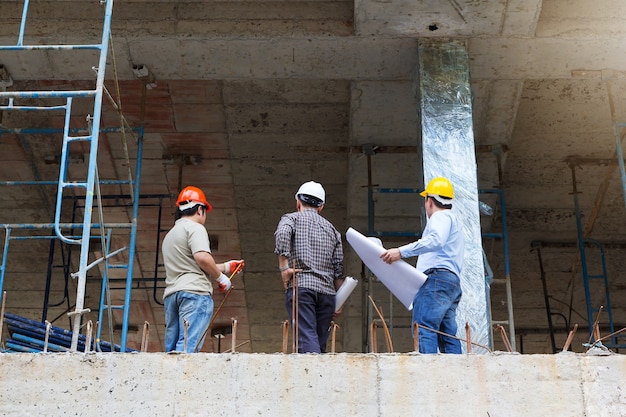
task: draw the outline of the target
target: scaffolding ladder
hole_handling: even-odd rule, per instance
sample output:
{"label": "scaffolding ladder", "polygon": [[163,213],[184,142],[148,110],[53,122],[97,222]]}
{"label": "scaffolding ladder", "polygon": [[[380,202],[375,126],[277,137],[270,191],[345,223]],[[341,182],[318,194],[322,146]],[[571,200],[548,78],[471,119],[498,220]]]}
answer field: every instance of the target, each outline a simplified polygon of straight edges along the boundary
{"label": "scaffolding ladder", "polygon": [[[415,240],[421,238],[421,233],[409,231],[385,231],[377,230],[375,226],[375,201],[374,196],[377,194],[385,195],[392,194],[418,194],[422,191],[414,188],[393,188],[377,187],[372,185],[368,187],[368,236],[383,238],[386,237],[409,237]],[[395,298],[392,293],[388,291],[388,300],[389,305],[387,323],[391,338],[395,328],[411,327],[394,324],[394,304]],[[369,273],[366,290],[368,295],[373,297],[374,293],[373,280],[374,275]],[[374,318],[373,307],[368,303],[367,323],[370,323]]]}
{"label": "scaffolding ladder", "polygon": [[[576,162],[570,159],[569,164],[572,175],[572,182],[577,234],[578,255],[582,274],[590,338],[591,342],[597,342],[594,330],[594,324],[600,324],[602,315],[606,314],[608,320],[607,324],[610,338],[601,344],[608,348],[626,348],[626,343],[620,343],[619,338],[624,336],[615,333],[613,315],[608,277],[605,260],[603,244],[586,236],[589,232],[584,229],[582,223],[582,217],[578,195],[576,172]],[[588,248],[596,248],[600,262],[599,272],[590,274],[590,270],[587,253]],[[621,151],[621,141],[618,140],[618,154],[621,170],[624,165]],[[596,294],[592,294],[594,282],[599,289]],[[595,296],[599,292],[600,300]]]}
{"label": "scaffolding ladder", "polygon": [[[380,187],[372,182],[372,156],[376,154],[376,151],[383,151],[380,147],[371,144],[367,144],[362,146],[362,150],[367,159],[368,182],[367,186],[367,235],[380,238],[389,237],[395,238],[408,237],[415,239],[419,238],[421,234],[414,231],[387,231],[379,230],[376,225],[375,216],[376,211],[375,200],[375,195],[409,194],[418,193],[421,191],[414,188],[390,188]],[[362,334],[363,334],[362,347],[363,352],[367,352],[370,339],[368,336],[370,325],[379,315],[375,316],[373,307],[369,301],[369,297],[375,298],[375,276],[362,262],[362,270],[361,275],[363,282],[367,285],[362,285],[361,303],[363,311]],[[387,326],[391,337],[393,338],[394,329],[399,328],[411,328],[410,323],[405,325],[400,325],[395,322],[394,311],[395,298],[391,292],[387,290],[385,294],[388,296],[388,308],[385,320]],[[403,153],[405,152],[416,153],[416,147],[386,147],[389,151]]]}
{"label": "scaffolding ladder", "polygon": [[[103,10],[103,26],[100,43],[67,45],[27,44],[24,40],[30,5],[29,0],[24,0],[18,39],[15,45],[0,46],[0,51],[56,51],[67,52],[81,50],[93,50],[98,54],[97,67],[93,68],[96,73],[95,88],[86,90],[26,91],[8,91],[4,88],[0,89],[0,111],[61,111],[65,113],[63,129],[0,129],[0,134],[13,133],[18,135],[62,133],[63,137],[57,186],[54,222],[49,224],[6,224],[0,225],[5,231],[5,242],[0,272],[0,298],[4,282],[10,241],[15,238],[11,235],[13,230],[53,230],[55,238],[66,244],[80,246],[79,270],[73,275],[77,278],[77,290],[74,311],[67,314],[74,317],[72,339],[70,350],[76,351],[82,323],[82,315],[90,310],[84,307],[87,271],[103,260],[107,263],[109,258],[121,251],[110,252],[111,229],[124,228],[130,230],[130,242],[128,246],[128,257],[126,285],[121,340],[121,351],[125,351],[130,311],[130,298],[137,226],[139,183],[141,168],[142,130],[139,135],[137,146],[136,179],[125,181],[100,181],[97,177],[97,158],[99,133],[103,131],[120,132],[120,128],[100,129],[105,74],[109,43],[113,4],[113,0],[99,0]],[[134,204],[131,223],[105,224],[101,216],[99,223],[92,223],[92,214],[95,194],[99,194],[100,184],[131,184]],[[86,195],[82,223],[62,223],[62,204],[64,193],[80,190]],[[71,180],[68,169],[71,145],[80,143],[89,147],[86,179]],[[72,102],[77,98],[93,100],[93,113],[88,118],[88,129],[71,129]],[[99,238],[103,243],[103,258],[89,264],[89,245],[92,238]],[[0,184],[22,186],[34,184],[43,185],[51,183],[43,181],[5,181]],[[34,106],[20,103],[31,100],[47,103],[43,106]],[[100,230],[99,235],[93,236],[91,228]],[[107,281],[107,273],[103,277],[103,288]],[[40,235],[19,238],[42,238]],[[78,230],[80,234],[72,235],[73,230]],[[100,310],[108,308],[101,303]]]}
{"label": "scaffolding ladder", "polygon": [[[491,332],[491,342],[493,348],[493,334],[494,326],[503,325],[508,327],[508,335],[512,350],[516,352],[516,338],[514,317],[509,256],[509,247],[506,206],[504,193],[502,189],[496,188],[492,189],[484,189],[478,190],[478,194],[495,194],[497,197],[497,207],[499,207],[501,222],[501,232],[482,232],[483,239],[487,238],[500,240],[502,242],[504,278],[495,278],[488,261],[488,257],[483,252],[486,270],[486,283],[487,307],[489,311],[490,326]],[[491,284],[504,285],[506,294],[507,318],[503,320],[493,320],[491,304]]]}

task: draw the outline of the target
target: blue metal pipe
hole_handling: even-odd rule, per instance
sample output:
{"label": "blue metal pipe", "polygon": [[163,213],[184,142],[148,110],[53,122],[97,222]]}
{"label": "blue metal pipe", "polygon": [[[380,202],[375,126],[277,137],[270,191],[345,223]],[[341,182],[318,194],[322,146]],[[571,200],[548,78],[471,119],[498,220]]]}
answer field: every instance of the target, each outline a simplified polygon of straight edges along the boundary
{"label": "blue metal pipe", "polygon": [[[48,264],[46,274],[46,283],[45,288],[41,322],[45,322],[47,318],[47,314],[49,303],[53,270],[54,258],[54,249],[56,244],[56,240],[50,240],[49,245]],[[53,238],[55,233],[53,231],[50,237]],[[64,261],[64,270],[65,272],[66,266]]]}
{"label": "blue metal pipe", "polygon": [[616,124],[615,128],[616,134],[616,151],[619,169],[620,170],[622,187],[624,202],[626,206],[626,170],[624,162],[624,158],[622,144],[621,140],[620,129],[626,127],[626,124]]}
{"label": "blue metal pipe", "polygon": [[[478,194],[496,194],[498,198],[498,202],[500,206],[501,216],[501,221],[502,233],[482,233],[482,236],[488,238],[500,238],[502,241],[504,262],[505,284],[507,287],[507,305],[509,320],[509,337],[512,349],[515,351],[516,347],[516,342],[514,318],[512,303],[512,292],[510,280],[510,266],[509,245],[506,204],[504,190],[496,188],[494,189],[484,189],[478,190]],[[491,311],[490,303],[487,308]]]}
{"label": "blue metal pipe", "polygon": [[[69,131],[72,101],[72,97],[68,97],[65,118],[63,139],[60,166],[59,180],[57,186],[57,195],[55,213],[55,232],[58,238],[63,242],[69,244],[82,244],[84,240],[88,245],[90,229],[84,226],[82,239],[69,238],[64,235],[59,226],[62,208],[63,192],[64,188],[73,188],[70,182],[66,182],[68,168],[69,144]],[[93,198],[93,184],[90,188],[88,182],[83,182],[79,185],[87,190],[87,199],[91,202]],[[90,223],[91,209],[91,205],[85,209],[83,224],[86,225]],[[88,178],[95,175],[91,172],[95,169],[88,169]],[[79,273],[84,265],[86,266],[86,261],[84,264],[80,262]],[[93,142],[90,146],[90,154],[94,152],[93,147]],[[91,164],[91,159],[88,165],[90,168],[96,166]],[[81,245],[81,260],[82,260],[82,247]]]}
{"label": "blue metal pipe", "polygon": [[506,204],[503,190],[499,189],[482,189],[478,190],[479,194],[496,194],[501,208],[501,213],[502,233],[482,233],[482,237],[495,238],[501,238],[503,241],[504,269],[505,275],[508,277],[510,273],[509,250],[508,237],[507,216],[506,211]]}
{"label": "blue metal pipe", "polygon": [[583,276],[584,287],[587,309],[587,315],[589,330],[589,334],[593,336],[593,324],[594,322],[592,313],[593,309],[591,302],[591,297],[588,276],[588,269],[586,255],[582,222],[577,188],[577,184],[575,170],[575,166],[571,165],[573,193],[572,193],[574,201],[576,225],[577,227],[577,240],[581,263],[581,267]]}
{"label": "blue metal pipe", "polygon": [[29,111],[39,111],[43,110],[47,111],[60,110],[64,110],[66,106],[14,106],[12,99],[8,106],[0,106],[0,110],[6,110]]}
{"label": "blue metal pipe", "polygon": [[11,351],[25,353],[39,353],[40,351],[41,350],[35,348],[26,346],[20,343],[12,342],[11,340],[7,340],[6,343],[7,348]]}
{"label": "blue metal pipe", "polygon": [[[11,237],[10,241],[11,240],[17,241],[32,240],[51,240],[56,239],[58,238],[54,235],[55,236],[17,236]],[[92,235],[91,234],[91,239],[95,239],[100,238],[100,236]],[[77,239],[80,236],[76,236]]]}
{"label": "blue metal pipe", "polygon": [[122,334],[120,342],[122,352],[124,352],[127,341],[128,325],[130,318],[130,307],[135,254],[136,240],[137,221],[139,214],[139,203],[142,163],[143,139],[143,128],[137,144],[137,151],[135,175],[135,184],[133,196],[132,225],[130,248],[128,259],[128,264],[125,296],[124,301],[123,324]]}
{"label": "blue metal pipe", "polygon": [[97,94],[96,90],[75,90],[71,91],[4,91],[0,92],[0,98],[30,98],[28,99],[37,98],[59,98],[82,97],[95,97]]}
{"label": "blue metal pipe", "polygon": [[[104,322],[105,304],[110,311],[110,306],[107,302],[107,294],[109,294],[110,289],[108,279],[108,268],[109,264],[105,256],[105,266],[102,275],[102,281],[100,295],[100,300],[98,314],[98,321],[100,325],[97,330],[96,337],[96,341],[97,345],[101,337],[101,332]],[[111,231],[109,231],[106,238],[105,244],[103,244],[103,253],[108,254],[109,253],[111,240]],[[111,316],[112,312],[108,311],[108,319],[109,334],[112,340],[113,338],[113,333]],[[108,297],[109,301],[110,297]]]}
{"label": "blue metal pipe", "polygon": [[[36,348],[41,348],[38,350],[43,351],[44,346],[46,341],[35,338],[23,335],[19,333],[14,333],[12,336],[13,339],[27,344],[32,345]],[[67,352],[69,348],[62,346],[55,343],[51,343],[48,339],[47,350],[53,352]]]}
{"label": "blue metal pipe", "polygon": [[[61,128],[5,128],[0,126],[0,135],[5,133],[22,134],[48,134],[63,133],[65,129]],[[102,133],[119,133],[123,131],[127,131],[130,129],[118,127],[106,127],[98,129]],[[68,132],[73,133],[89,132],[86,128],[70,128]],[[139,132],[141,130],[138,128],[132,128],[131,131],[135,132]]]}
{"label": "blue metal pipe", "polygon": [[418,194],[423,191],[423,190],[416,188],[386,188],[374,187],[373,186],[372,191],[378,193],[407,193]]}
{"label": "blue metal pipe", "polygon": [[0,46],[0,50],[13,51],[40,50],[97,50],[101,49],[101,45],[95,44],[84,44],[82,45],[13,45],[15,46],[8,45],[4,46]]}
{"label": "blue metal pipe", "polygon": [[[37,186],[46,185],[57,185],[59,181],[0,181],[0,185],[13,186],[18,186],[39,185]],[[133,184],[133,180],[100,180],[98,184],[105,185],[122,185]]]}
{"label": "blue metal pipe", "polygon": [[7,257],[11,231],[10,229],[5,229],[6,233],[5,234],[5,241],[3,251],[3,255],[0,270],[0,304],[1,306],[3,295],[3,289],[4,279],[6,271]]}
{"label": "blue metal pipe", "polygon": [[23,8],[21,21],[20,28],[17,45],[20,46],[24,45],[23,44],[23,40],[25,31],[25,26],[27,18],[29,5],[29,0],[24,0],[24,4]]}
{"label": "blue metal pipe", "polygon": [[[82,223],[61,223],[57,224],[53,223],[45,224],[38,223],[36,224],[0,224],[0,228],[16,230],[46,230],[53,229],[57,226],[63,229],[79,228],[83,228],[85,225]],[[104,223],[101,227],[108,228],[130,228],[132,224],[128,223]],[[93,223],[89,225],[89,228],[100,228],[101,224],[97,223]]]}

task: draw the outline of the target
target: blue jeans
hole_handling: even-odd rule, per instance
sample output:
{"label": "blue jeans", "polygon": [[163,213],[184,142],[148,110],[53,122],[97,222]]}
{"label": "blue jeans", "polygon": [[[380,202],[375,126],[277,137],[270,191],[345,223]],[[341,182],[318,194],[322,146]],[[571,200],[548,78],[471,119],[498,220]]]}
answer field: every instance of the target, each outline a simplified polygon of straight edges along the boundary
{"label": "blue jeans", "polygon": [[[330,334],[330,329],[332,318],[335,308],[335,295],[323,294],[307,288],[298,288],[298,353],[325,353],[327,341]],[[293,292],[291,288],[286,291],[286,297],[285,304],[291,324],[292,322],[292,304]]]}
{"label": "blue jeans", "polygon": [[[211,295],[200,295],[183,291],[179,291],[168,296],[164,299],[165,321],[166,326],[165,337],[165,352],[173,351],[184,352],[185,330],[183,319],[187,320],[189,325],[187,335],[187,353],[194,352],[196,345],[203,335],[209,324],[213,313],[214,304]],[[204,338],[198,346],[198,352],[203,347]]]}
{"label": "blue jeans", "polygon": [[[456,312],[462,293],[459,277],[452,272],[444,269],[435,269],[426,271],[428,278],[416,295],[413,302],[413,322],[417,322],[421,326],[425,326],[455,336],[457,331]],[[438,348],[441,353],[451,353],[458,354],[462,353],[460,341],[456,339],[433,332],[424,328],[419,327],[419,353],[437,353]]]}

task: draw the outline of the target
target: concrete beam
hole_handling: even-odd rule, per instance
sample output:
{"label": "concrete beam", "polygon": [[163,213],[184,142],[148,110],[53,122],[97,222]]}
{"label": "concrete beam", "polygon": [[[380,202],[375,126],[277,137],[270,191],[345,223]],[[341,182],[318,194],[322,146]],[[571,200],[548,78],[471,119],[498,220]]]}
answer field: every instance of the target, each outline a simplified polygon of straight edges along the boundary
{"label": "concrete beam", "polygon": [[[325,37],[253,39],[192,37],[118,36],[113,39],[119,79],[133,79],[132,66],[136,64],[146,65],[158,79],[216,80],[259,79],[281,79],[409,80],[417,62],[413,53],[418,44],[415,38]],[[582,39],[488,37],[471,39],[468,44],[472,80],[506,80],[568,78],[577,77],[580,70],[595,71],[610,70],[619,73],[626,72],[626,61],[620,58],[626,54],[626,44],[619,38],[586,38]],[[91,79],[95,56],[86,51],[40,51],[19,55],[9,51],[2,54],[1,62],[16,80],[55,79]],[[0,44],[11,44],[11,39],[0,37]],[[113,77],[112,64],[107,70],[107,75]]]}

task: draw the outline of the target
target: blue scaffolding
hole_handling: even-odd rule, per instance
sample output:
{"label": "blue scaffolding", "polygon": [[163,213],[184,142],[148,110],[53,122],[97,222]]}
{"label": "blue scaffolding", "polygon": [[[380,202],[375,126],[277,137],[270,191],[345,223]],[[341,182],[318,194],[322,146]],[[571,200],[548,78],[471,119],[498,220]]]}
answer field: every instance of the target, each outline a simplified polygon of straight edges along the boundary
{"label": "blue scaffolding", "polygon": [[[487,304],[491,326],[490,344],[493,349],[493,327],[499,325],[503,325],[508,327],[508,335],[512,350],[516,352],[516,335],[514,317],[509,254],[509,242],[506,203],[503,189],[497,188],[492,189],[483,189],[479,190],[479,194],[492,194],[497,196],[497,207],[499,208],[500,224],[500,232],[482,232],[483,239],[494,239],[500,241],[502,245],[504,276],[503,278],[495,278],[488,261],[488,257],[483,253],[486,272],[485,277]],[[494,320],[491,305],[491,286],[494,284],[500,284],[505,285],[507,313],[507,319]]]}
{"label": "blue scaffolding", "polygon": [[[617,349],[626,348],[626,343],[619,341],[625,336],[616,332],[610,293],[610,288],[605,259],[604,245],[597,240],[589,238],[591,227],[583,228],[582,221],[582,215],[578,196],[579,192],[577,187],[576,168],[577,160],[571,158],[568,162],[572,176],[572,184],[577,233],[578,259],[582,273],[590,340],[594,344]],[[624,164],[621,148],[621,140],[617,140],[617,146],[618,164],[621,172],[622,186],[626,184],[623,172]],[[595,273],[590,272],[589,254],[593,248],[597,256],[595,264]],[[599,327],[601,323],[608,327],[609,334],[604,341],[600,341]],[[608,176],[604,180],[608,185]],[[598,205],[595,212],[599,212]],[[596,220],[592,214],[592,220]]]}
{"label": "blue scaffolding", "polygon": [[[113,0],[99,0],[103,10],[103,26],[100,44],[59,45],[29,44],[25,42],[25,31],[30,4],[29,0],[24,0],[19,34],[15,45],[0,46],[0,51],[24,52],[33,50],[69,52],[79,50],[93,50],[98,57],[97,65],[93,68],[96,73],[94,89],[83,90],[49,91],[8,91],[4,88],[0,90],[0,111],[31,112],[40,111],[44,112],[57,111],[65,112],[63,129],[18,128],[14,129],[0,128],[0,134],[63,134],[58,181],[3,181],[0,186],[57,185],[54,221],[50,223],[38,223],[0,224],[5,233],[4,246],[0,268],[0,303],[2,299],[10,241],[30,239],[57,239],[65,244],[80,246],[80,257],[78,271],[71,275],[77,279],[77,290],[74,310],[67,314],[74,318],[70,351],[76,351],[78,347],[83,315],[90,310],[85,307],[85,290],[88,271],[104,261],[102,292],[98,321],[102,323],[104,310],[123,309],[123,314],[120,345],[122,353],[126,350],[136,241],[140,178],[142,155],[143,129],[130,129],[126,123],[120,128],[100,128],[103,96],[106,91],[104,84],[113,6]],[[135,178],[118,181],[101,181],[98,177],[97,160],[99,132],[114,132],[129,133],[137,139],[137,155],[135,167]],[[105,223],[102,215],[100,184],[123,184],[131,187],[130,196],[133,202],[131,219],[130,223]],[[113,268],[125,268],[126,274],[124,305],[114,307],[107,301],[108,271]],[[89,148],[86,179],[72,180],[69,174],[70,146],[79,143]],[[61,221],[64,195],[76,192],[84,193],[84,208],[81,222],[69,223]],[[88,118],[88,129],[70,128],[73,99],[91,99],[93,104],[92,113]],[[131,239],[126,247],[113,250],[111,246],[111,232],[116,229],[127,229]],[[90,264],[89,253],[90,242],[94,239],[101,239],[103,256]],[[127,262],[121,265],[112,265],[110,259],[122,251],[128,251]],[[48,231],[48,235],[13,236],[25,230]],[[96,223],[92,223],[92,214],[95,196],[100,217]],[[97,337],[99,341],[102,326],[98,326]],[[33,100],[44,105],[32,105]]]}

